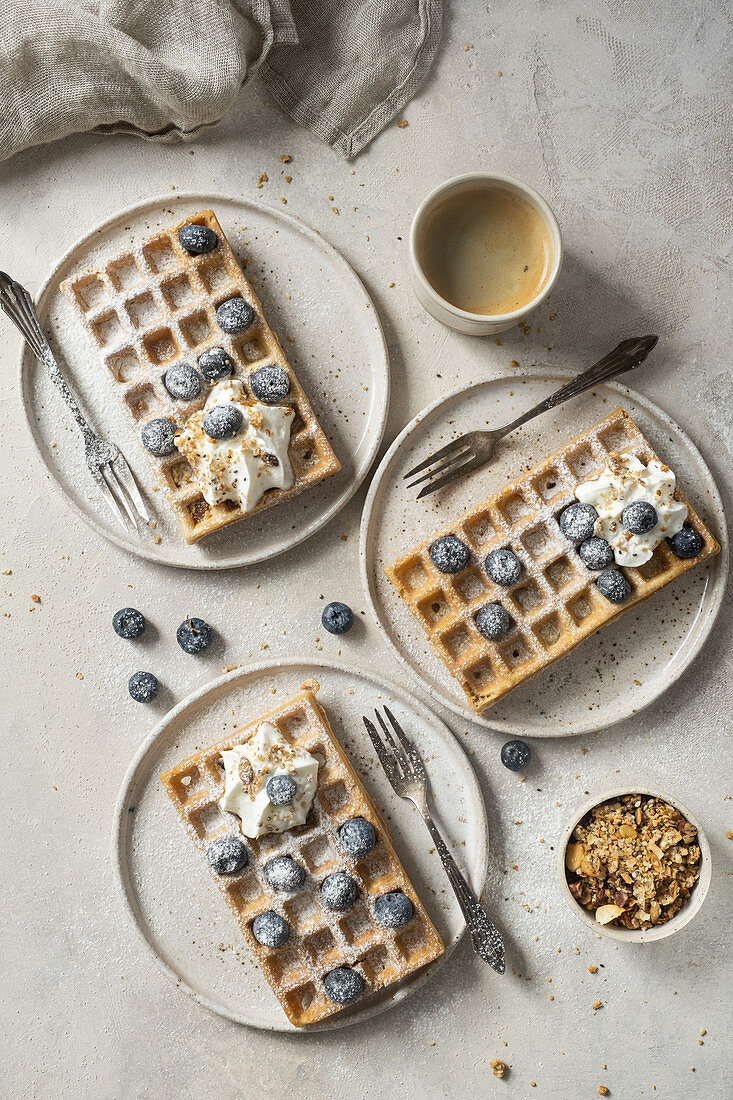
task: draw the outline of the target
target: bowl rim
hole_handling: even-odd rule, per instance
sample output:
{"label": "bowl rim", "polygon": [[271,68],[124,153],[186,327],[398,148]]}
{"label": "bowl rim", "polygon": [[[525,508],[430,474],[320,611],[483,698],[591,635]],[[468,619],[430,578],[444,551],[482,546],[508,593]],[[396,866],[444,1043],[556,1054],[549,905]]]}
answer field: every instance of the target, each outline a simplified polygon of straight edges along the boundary
{"label": "bowl rim", "polygon": [[[488,324],[517,321],[534,309],[549,295],[556,283],[562,267],[563,255],[562,234],[555,214],[543,196],[530,185],[515,177],[500,173],[475,171],[448,178],[436,186],[426,195],[417,207],[410,226],[408,248],[413,274],[425,294],[450,314],[469,322]],[[418,256],[417,238],[420,227],[427,213],[443,195],[466,186],[471,183],[495,183],[504,184],[522,194],[537,207],[545,221],[552,240],[554,255],[548,278],[534,298],[515,310],[496,314],[479,314],[464,310],[442,297],[427,279]]]}
{"label": "bowl rim", "polygon": [[[712,869],[710,846],[700,823],[683,802],[656,787],[626,784],[608,789],[602,789],[600,793],[589,797],[582,802],[565,825],[558,847],[557,865],[560,889],[565,902],[587,928],[599,935],[603,935],[618,942],[633,943],[655,942],[674,934],[690,922],[702,905],[710,886]],[[603,925],[570,894],[566,875],[565,854],[571,835],[579,821],[593,808],[607,801],[629,794],[635,794],[659,798],[679,811],[697,830],[698,843],[701,851],[701,868],[698,880],[692,889],[691,896],[675,916],[663,924],[643,929],[627,929],[612,925]]]}

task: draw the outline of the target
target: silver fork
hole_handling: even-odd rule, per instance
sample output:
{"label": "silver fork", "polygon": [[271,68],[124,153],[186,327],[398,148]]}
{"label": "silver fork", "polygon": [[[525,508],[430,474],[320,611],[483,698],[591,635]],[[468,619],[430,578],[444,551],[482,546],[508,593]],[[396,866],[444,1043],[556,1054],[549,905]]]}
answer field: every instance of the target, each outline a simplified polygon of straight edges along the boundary
{"label": "silver fork", "polygon": [[490,920],[450,853],[431,815],[428,804],[428,779],[422,759],[416,746],[407,737],[388,707],[383,707],[392,730],[385,722],[379,710],[375,708],[375,714],[383,735],[379,734],[373,722],[363,715],[364,723],[389,782],[397,795],[412,802],[426,823],[464,916],[476,953],[498,973],[505,973],[504,943],[500,933]]}
{"label": "silver fork", "polygon": [[92,429],[81,411],[79,404],[53,355],[42,329],[30,294],[24,287],[0,270],[0,307],[24,336],[31,350],[42,365],[69,408],[84,437],[86,464],[92,476],[108,505],[125,530],[129,530],[130,524],[137,530],[137,518],[151,522],[131,469],[117,446],[98,437]]}
{"label": "silver fork", "polygon": [[[580,394],[593,386],[639,366],[659,341],[657,335],[625,339],[611,352],[590,368],[504,427],[493,430],[480,430],[467,433],[438,450],[403,475],[403,481],[423,471],[427,471],[409,485],[408,489],[428,481],[417,495],[418,500],[446,486],[455,480],[479,468],[492,460],[496,446],[507,435],[530,420]],[[436,463],[440,463],[437,467],[430,469]]]}

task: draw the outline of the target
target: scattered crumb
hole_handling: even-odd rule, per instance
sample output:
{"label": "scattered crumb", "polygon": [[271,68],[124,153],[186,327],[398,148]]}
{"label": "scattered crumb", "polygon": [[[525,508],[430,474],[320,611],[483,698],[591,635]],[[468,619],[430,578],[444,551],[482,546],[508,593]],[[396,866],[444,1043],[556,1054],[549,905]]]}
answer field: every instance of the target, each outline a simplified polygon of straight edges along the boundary
{"label": "scattered crumb", "polygon": [[339,210],[336,206],[332,206],[332,210],[334,214],[338,215],[339,214]]}
{"label": "scattered crumb", "polygon": [[292,162],[292,156],[288,154],[282,154],[280,157],[280,161],[284,164]]}
{"label": "scattered crumb", "polygon": [[284,178],[286,183],[290,184],[292,181],[292,176],[288,175],[287,174]]}
{"label": "scattered crumb", "polygon": [[726,831],[726,838],[730,840],[733,840],[733,831],[729,830],[730,831]]}
{"label": "scattered crumb", "polygon": [[32,594],[30,598],[33,602],[38,603],[40,603],[41,599],[39,595],[35,594]]}
{"label": "scattered crumb", "polygon": [[704,1028],[700,1030],[699,1034],[702,1036],[706,1035],[706,1028],[705,1030]]}
{"label": "scattered crumb", "polygon": [[609,1094],[608,1088],[604,1085],[599,1085],[597,1091],[599,1095],[605,1096]]}
{"label": "scattered crumb", "polygon": [[387,286],[391,288],[395,286],[395,282],[394,281],[390,281]]}
{"label": "scattered crumb", "polygon": [[281,201],[282,204],[287,204],[287,200],[285,197],[281,197],[280,201]]}
{"label": "scattered crumb", "polygon": [[474,48],[473,43],[469,42],[465,44],[464,48],[464,52],[470,50]]}
{"label": "scattered crumb", "polygon": [[598,969],[599,968],[595,965],[591,964],[587,966],[587,968],[588,972],[592,974],[596,973]]}
{"label": "scattered crumb", "polygon": [[162,539],[160,535],[156,535],[153,540],[153,541],[155,545],[159,545],[162,541]]}
{"label": "scattered crumb", "polygon": [[529,1083],[531,1088],[532,1087],[534,1088],[537,1087],[537,1086],[535,1081],[530,1081]]}
{"label": "scattered crumb", "polygon": [[397,123],[397,127],[400,129],[404,129],[408,126],[408,122],[407,119],[403,118]]}
{"label": "scattered crumb", "polygon": [[593,1010],[597,1010],[603,1007],[601,1002],[599,1001],[595,1001],[592,1006]]}
{"label": "scattered crumb", "polygon": [[504,1062],[498,1059],[492,1059],[489,1064],[493,1071],[493,1075],[498,1078],[503,1078],[507,1068]]}
{"label": "scattered crumb", "polygon": [[261,190],[264,183],[268,182],[268,177],[266,173],[262,172],[259,177],[256,187]]}
{"label": "scattered crumb", "polygon": [[82,680],[84,680],[84,677],[82,673],[81,672],[77,672],[76,674],[76,678],[81,681]]}
{"label": "scattered crumb", "polygon": [[12,573],[12,569],[5,569],[7,570],[3,570],[3,575],[11,575]]}

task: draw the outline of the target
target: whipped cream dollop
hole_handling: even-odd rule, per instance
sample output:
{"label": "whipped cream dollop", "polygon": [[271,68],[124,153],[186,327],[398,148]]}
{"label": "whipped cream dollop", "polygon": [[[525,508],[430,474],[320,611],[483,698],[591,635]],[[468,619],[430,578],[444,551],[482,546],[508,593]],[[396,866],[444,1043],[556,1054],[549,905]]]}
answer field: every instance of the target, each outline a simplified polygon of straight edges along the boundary
{"label": "whipped cream dollop", "polygon": [[[242,382],[236,379],[226,379],[213,386],[204,407],[193,414],[175,436],[176,446],[192,467],[197,485],[208,504],[213,505],[230,499],[247,512],[255,506],[266,490],[273,488],[290,489],[294,479],[288,452],[294,409],[289,406],[266,405],[246,397]],[[243,416],[242,427],[234,437],[214,440],[203,429],[204,417],[213,407],[233,403]]]}
{"label": "whipped cream dollop", "polygon": [[[240,818],[242,832],[246,837],[255,838],[267,833],[279,833],[296,826],[304,824],[316,791],[319,760],[304,750],[291,745],[271,723],[263,723],[247,741],[221,753],[225,769],[225,791],[219,802],[221,809],[235,814]],[[284,805],[272,804],[267,792],[267,782],[275,776],[288,776],[295,782],[296,791],[292,801]]]}
{"label": "whipped cream dollop", "polygon": [[[672,536],[681,530],[687,515],[687,506],[674,499],[676,480],[674,472],[654,458],[646,465],[633,455],[622,452],[611,455],[599,476],[578,486],[575,494],[579,501],[593,506],[598,513],[595,533],[609,542],[613,550],[616,563],[621,566],[640,566],[650,559],[656,546],[664,539]],[[622,520],[622,512],[630,503],[644,500],[655,507],[658,523],[649,531],[643,534],[635,534],[625,529]]]}

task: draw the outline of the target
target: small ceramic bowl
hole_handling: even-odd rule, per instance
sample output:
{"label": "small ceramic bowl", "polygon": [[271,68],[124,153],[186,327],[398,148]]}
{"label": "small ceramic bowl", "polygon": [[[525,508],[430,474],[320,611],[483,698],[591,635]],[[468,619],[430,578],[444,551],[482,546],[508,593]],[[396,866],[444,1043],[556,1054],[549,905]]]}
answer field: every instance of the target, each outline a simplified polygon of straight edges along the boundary
{"label": "small ceramic bowl", "polygon": [[[586,927],[594,932],[620,942],[633,943],[646,943],[661,940],[675,933],[688,924],[702,905],[709,888],[711,877],[711,858],[709,845],[700,825],[689,809],[678,800],[661,791],[642,786],[627,786],[606,791],[584,802],[575,812],[565,828],[558,846],[558,870],[560,890],[567,904]],[[675,916],[665,923],[644,929],[634,930],[610,924],[604,925],[596,921],[594,914],[585,908],[572,896],[567,882],[565,860],[566,849],[576,825],[593,808],[605,802],[629,794],[637,794],[661,799],[678,810],[684,818],[696,827],[698,842],[701,852],[700,876],[693,889],[690,897]]]}
{"label": "small ceramic bowl", "polygon": [[[546,201],[530,186],[509,176],[494,173],[476,172],[452,178],[440,185],[427,195],[418,208],[412,222],[409,239],[409,257],[411,282],[418,300],[435,319],[454,330],[471,335],[486,335],[500,332],[515,326],[542,302],[553,289],[560,271],[562,260],[562,238],[556,218]],[[552,261],[546,282],[534,299],[518,309],[508,313],[489,315],[472,313],[461,309],[439,295],[426,277],[420,261],[420,244],[422,228],[427,215],[438,202],[451,195],[475,188],[483,184],[497,185],[520,196],[539,212],[548,229],[552,248]]]}

